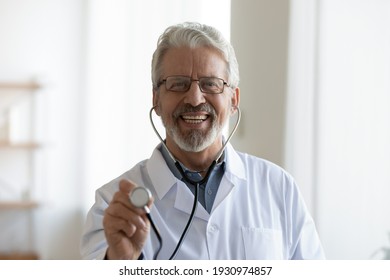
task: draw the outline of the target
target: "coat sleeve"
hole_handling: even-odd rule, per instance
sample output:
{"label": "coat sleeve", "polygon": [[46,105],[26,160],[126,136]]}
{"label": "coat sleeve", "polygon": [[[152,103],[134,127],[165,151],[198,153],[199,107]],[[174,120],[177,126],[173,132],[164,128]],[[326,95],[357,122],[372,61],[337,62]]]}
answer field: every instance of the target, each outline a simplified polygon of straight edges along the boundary
{"label": "coat sleeve", "polygon": [[287,216],[288,226],[290,234],[289,239],[290,239],[289,256],[290,259],[304,259],[308,260],[321,259],[325,259],[325,255],[316,228],[314,221],[307,208],[303,198],[294,180],[288,175],[289,178],[288,189],[286,192],[285,202],[287,207]]}
{"label": "coat sleeve", "polygon": [[98,189],[95,194],[95,203],[88,212],[80,244],[80,251],[82,259],[104,259],[106,252],[108,246],[106,240],[103,227],[103,218],[105,209],[107,208],[112,196],[112,195],[105,193],[103,189]]}

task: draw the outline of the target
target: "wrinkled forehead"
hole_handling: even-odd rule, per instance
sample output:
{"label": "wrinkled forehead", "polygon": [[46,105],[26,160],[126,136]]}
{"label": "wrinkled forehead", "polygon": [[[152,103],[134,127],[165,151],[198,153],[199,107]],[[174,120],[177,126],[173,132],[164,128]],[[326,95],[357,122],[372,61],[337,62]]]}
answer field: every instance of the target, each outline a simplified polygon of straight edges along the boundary
{"label": "wrinkled forehead", "polygon": [[171,75],[178,75],[202,77],[218,77],[226,79],[227,69],[227,63],[222,54],[214,48],[208,47],[198,47],[194,48],[186,47],[180,47],[167,50],[162,59],[161,70],[161,74],[163,77]]}

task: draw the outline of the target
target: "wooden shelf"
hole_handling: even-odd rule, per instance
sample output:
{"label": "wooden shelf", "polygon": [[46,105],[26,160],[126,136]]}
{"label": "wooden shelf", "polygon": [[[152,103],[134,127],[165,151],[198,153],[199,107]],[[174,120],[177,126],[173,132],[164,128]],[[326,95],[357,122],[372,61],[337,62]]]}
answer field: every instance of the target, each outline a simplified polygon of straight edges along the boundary
{"label": "wooden shelf", "polygon": [[3,149],[7,148],[10,149],[36,149],[41,147],[41,145],[37,143],[33,142],[14,142],[4,141],[0,141],[0,148]]}
{"label": "wooden shelf", "polygon": [[33,252],[17,252],[1,253],[0,251],[0,260],[38,260],[39,258],[37,253]]}
{"label": "wooden shelf", "polygon": [[31,95],[37,92],[43,86],[34,81],[26,82],[0,82],[0,113],[8,109],[19,100],[23,97],[27,95]]}
{"label": "wooden shelf", "polygon": [[0,210],[16,210],[21,209],[19,210],[26,209],[31,209],[36,208],[40,205],[37,202],[33,201],[0,201]]}
{"label": "wooden shelf", "polygon": [[23,90],[30,91],[39,89],[41,86],[41,85],[34,81],[30,81],[32,82],[0,82],[0,89],[3,90]]}

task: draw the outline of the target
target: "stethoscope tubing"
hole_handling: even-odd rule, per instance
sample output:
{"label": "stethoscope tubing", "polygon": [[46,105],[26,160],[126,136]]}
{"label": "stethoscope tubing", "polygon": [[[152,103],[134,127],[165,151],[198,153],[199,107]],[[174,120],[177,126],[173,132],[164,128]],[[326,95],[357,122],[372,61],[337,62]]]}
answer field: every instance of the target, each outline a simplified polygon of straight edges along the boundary
{"label": "stethoscope tubing", "polygon": [[[198,202],[199,190],[200,185],[207,183],[214,168],[217,163],[221,157],[225,149],[231,138],[236,131],[240,122],[241,116],[241,112],[239,107],[235,107],[238,113],[237,119],[235,125],[232,130],[219,152],[215,160],[211,164],[207,170],[206,174],[201,180],[197,181],[188,178],[180,164],[173,156],[170,152],[163,139],[159,133],[153,121],[153,112],[157,106],[155,106],[150,109],[149,115],[151,124],[155,133],[173,161],[177,169],[180,173],[185,181],[195,187],[194,200],[192,208],[189,219],[173,252],[169,259],[170,260],[174,259],[184,240],[190,228],[194,218],[196,211]],[[162,239],[158,229],[152,219],[150,213],[146,213],[148,218],[159,242],[159,248],[154,255],[153,259],[156,260],[160,251],[162,247]]]}

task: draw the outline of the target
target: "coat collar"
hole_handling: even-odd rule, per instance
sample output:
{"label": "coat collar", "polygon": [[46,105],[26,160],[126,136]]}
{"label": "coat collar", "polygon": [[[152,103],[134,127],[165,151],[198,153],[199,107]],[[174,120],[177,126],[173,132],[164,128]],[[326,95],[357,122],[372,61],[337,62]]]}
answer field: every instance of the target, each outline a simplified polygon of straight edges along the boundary
{"label": "coat collar", "polygon": [[[158,200],[161,200],[168,193],[170,189],[177,185],[178,189],[175,201],[175,208],[188,213],[191,213],[192,204],[185,203],[193,198],[193,195],[186,185],[182,181],[178,180],[170,170],[161,153],[159,150],[162,144],[159,144],[154,150],[151,157],[146,164],[147,171],[156,192]],[[230,143],[226,146],[225,153],[226,169],[222,179],[221,183],[213,208],[219,205],[224,198],[228,195],[234,186],[238,184],[240,180],[245,180],[246,178],[244,165],[241,159]],[[210,214],[202,207],[198,207],[196,216],[203,219],[208,220]]]}
{"label": "coat collar", "polygon": [[151,157],[147,162],[146,167],[147,167],[147,171],[157,194],[158,198],[161,200],[170,189],[176,184],[178,180],[170,170],[163,157],[160,151],[161,144],[159,144],[154,150]]}

